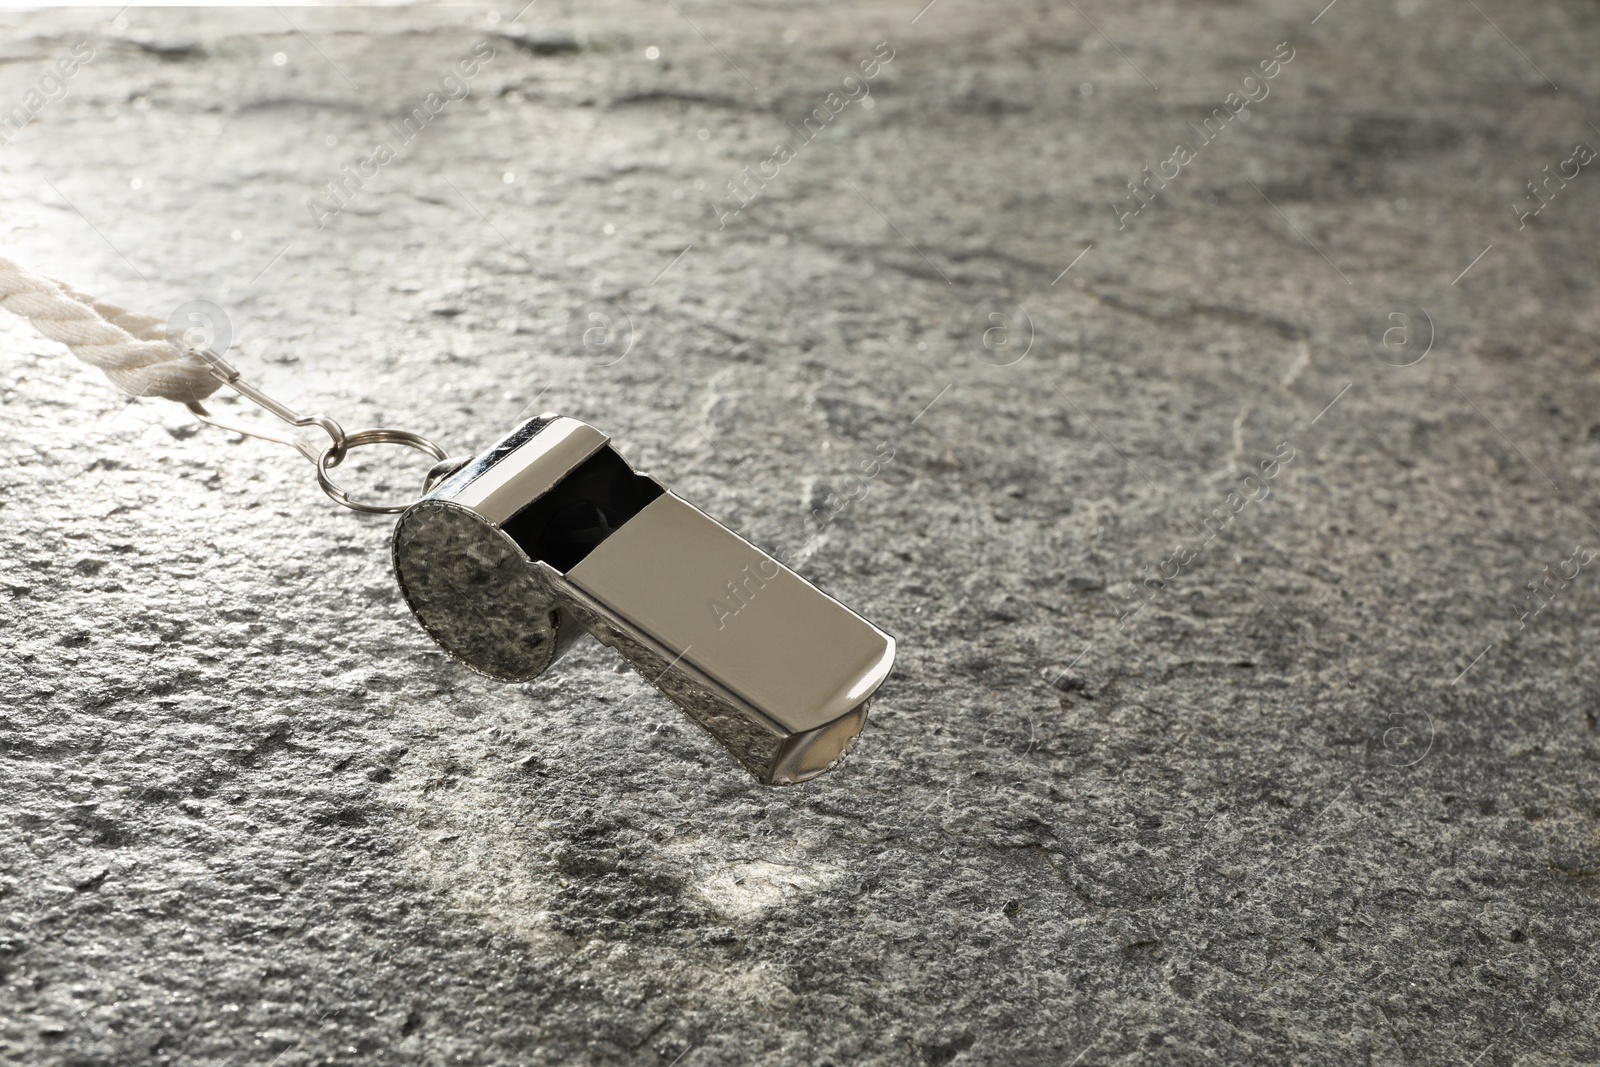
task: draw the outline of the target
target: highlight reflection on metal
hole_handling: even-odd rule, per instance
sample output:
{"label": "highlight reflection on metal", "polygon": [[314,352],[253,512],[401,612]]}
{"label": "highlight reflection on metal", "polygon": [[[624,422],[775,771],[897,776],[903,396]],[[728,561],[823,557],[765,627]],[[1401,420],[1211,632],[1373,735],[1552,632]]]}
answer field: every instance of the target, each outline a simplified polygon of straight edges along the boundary
{"label": "highlight reflection on metal", "polygon": [[764,783],[805,782],[835,765],[853,745],[864,723],[868,700],[887,677],[894,657],[894,639],[650,478],[633,471],[598,430],[574,419],[546,414],[530,420],[445,478],[400,516],[393,543],[396,572],[405,597],[424,627],[448,653],[484,674],[506,681],[524,681],[540,675],[582,630],[615,649]]}

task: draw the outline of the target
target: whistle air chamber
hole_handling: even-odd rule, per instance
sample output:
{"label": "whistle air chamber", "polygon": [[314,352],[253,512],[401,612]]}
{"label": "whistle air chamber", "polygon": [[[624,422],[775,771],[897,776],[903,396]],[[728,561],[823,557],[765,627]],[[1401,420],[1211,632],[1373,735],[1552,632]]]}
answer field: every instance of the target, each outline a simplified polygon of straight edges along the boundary
{"label": "whistle air chamber", "polygon": [[495,680],[526,681],[541,675],[584,630],[615,650],[764,784],[791,784],[809,780],[834,766],[853,746],[866,720],[868,701],[892,669],[894,639],[648,476],[633,471],[599,430],[575,419],[544,414],[528,421],[450,474],[399,518],[392,541],[395,569],[404,597],[424,628],[449,655]]}

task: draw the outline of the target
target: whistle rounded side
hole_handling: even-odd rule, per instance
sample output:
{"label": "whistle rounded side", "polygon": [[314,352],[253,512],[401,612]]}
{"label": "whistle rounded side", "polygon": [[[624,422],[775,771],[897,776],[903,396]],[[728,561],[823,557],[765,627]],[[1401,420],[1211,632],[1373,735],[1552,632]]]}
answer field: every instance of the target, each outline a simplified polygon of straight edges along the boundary
{"label": "whistle rounded side", "polygon": [[513,539],[472,511],[446,500],[425,499],[402,513],[391,539],[395,572],[404,598],[423,628],[452,657],[483,674],[501,681],[527,681],[539,676],[556,659],[570,631],[576,631],[527,557]]}

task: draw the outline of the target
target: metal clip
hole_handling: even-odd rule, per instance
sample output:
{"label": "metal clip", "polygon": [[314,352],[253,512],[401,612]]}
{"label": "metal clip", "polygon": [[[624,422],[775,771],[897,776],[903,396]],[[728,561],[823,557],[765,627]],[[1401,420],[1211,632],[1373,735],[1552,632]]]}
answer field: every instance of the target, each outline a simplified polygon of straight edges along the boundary
{"label": "metal clip", "polygon": [[446,477],[398,519],[393,541],[396,574],[405,597],[424,628],[452,656],[492,678],[518,682],[539,676],[583,630],[614,649],[765,784],[807,781],[836,764],[853,746],[865,721],[868,700],[888,676],[896,648],[893,638],[621,459],[602,432],[574,419],[546,414],[529,421]]}
{"label": "metal clip", "polygon": [[446,460],[446,451],[422,436],[409,431],[389,428],[369,428],[347,434],[336,420],[326,415],[302,415],[243,379],[238,369],[220,356],[206,349],[191,349],[192,353],[205,362],[211,374],[232,390],[291,426],[316,426],[328,434],[331,443],[320,449],[300,435],[276,433],[265,429],[233,423],[217,418],[199,401],[188,402],[186,406],[203,423],[228,431],[292,447],[316,467],[318,482],[328,496],[345,507],[364,513],[393,514],[403,512],[410,504],[367,504],[354,501],[348,493],[331,480],[328,471],[342,462],[351,448],[377,444],[400,444],[430,454],[437,462]]}

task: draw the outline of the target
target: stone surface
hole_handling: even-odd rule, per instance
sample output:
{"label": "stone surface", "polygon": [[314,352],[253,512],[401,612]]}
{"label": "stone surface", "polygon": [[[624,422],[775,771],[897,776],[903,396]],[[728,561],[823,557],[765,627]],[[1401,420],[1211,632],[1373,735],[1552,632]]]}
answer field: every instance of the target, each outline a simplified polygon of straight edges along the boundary
{"label": "stone surface", "polygon": [[[492,440],[526,410],[561,410],[609,429],[627,456],[894,631],[902,658],[848,764],[806,788],[761,789],[643,682],[590,642],[535,684],[496,686],[443,659],[407,617],[386,564],[387,522],[332,507],[292,451],[202,429],[162,402],[130,403],[19,319],[0,322],[0,658],[0,1059],[29,1064],[644,1063],[1596,1063],[1600,790],[1594,566],[1549,579],[1548,606],[1529,616],[1528,582],[1583,565],[1596,531],[1599,176],[1573,150],[1600,142],[1600,8],[1593,3],[1255,0],[1185,4],[617,4],[471,8],[3,12],[0,106],[43,104],[0,152],[6,254],[131,308],[223,308],[239,365],[291,403],[357,424],[404,424],[462,451]],[[372,450],[337,472],[363,493],[405,496],[426,466]],[[1289,56],[1245,119],[1226,103],[1283,41]],[[362,164],[433,91],[439,108],[383,166]],[[95,51],[58,94],[44,76],[81,39]],[[1138,215],[1127,182],[1180,169]],[[849,77],[883,40],[894,53],[863,92]],[[486,41],[466,99],[446,79]],[[755,173],[742,211],[723,185]]]}

